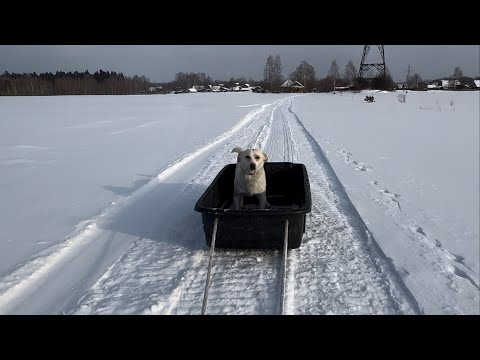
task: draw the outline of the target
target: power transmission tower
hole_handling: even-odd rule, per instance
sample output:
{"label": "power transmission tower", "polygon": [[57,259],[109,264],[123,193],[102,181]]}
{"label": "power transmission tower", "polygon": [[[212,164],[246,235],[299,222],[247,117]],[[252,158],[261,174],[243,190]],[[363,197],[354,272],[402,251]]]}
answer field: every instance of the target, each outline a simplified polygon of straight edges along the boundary
{"label": "power transmission tower", "polygon": [[365,45],[364,47],[363,54],[359,70],[358,77],[360,78],[364,78],[364,76],[368,71],[369,69],[373,67],[377,69],[382,76],[386,79],[386,69],[384,51],[384,46],[382,45],[377,45],[378,48],[382,59],[382,63],[370,63],[372,64],[365,63],[366,58],[371,49],[372,45]]}

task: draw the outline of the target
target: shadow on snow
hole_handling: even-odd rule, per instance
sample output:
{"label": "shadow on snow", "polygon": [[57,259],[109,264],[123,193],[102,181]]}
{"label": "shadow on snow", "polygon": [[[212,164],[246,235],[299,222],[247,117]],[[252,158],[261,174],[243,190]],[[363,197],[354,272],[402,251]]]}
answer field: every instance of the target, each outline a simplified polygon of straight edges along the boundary
{"label": "shadow on snow", "polygon": [[[146,191],[129,200],[128,204],[107,218],[102,225],[103,229],[132,235],[139,238],[146,238],[156,241],[193,250],[204,249],[206,245],[201,214],[194,210],[195,203],[205,190],[207,186],[193,184],[159,183]],[[103,187],[118,195],[127,196],[147,183],[151,179],[143,180],[137,181],[132,188],[125,188],[107,185]]]}

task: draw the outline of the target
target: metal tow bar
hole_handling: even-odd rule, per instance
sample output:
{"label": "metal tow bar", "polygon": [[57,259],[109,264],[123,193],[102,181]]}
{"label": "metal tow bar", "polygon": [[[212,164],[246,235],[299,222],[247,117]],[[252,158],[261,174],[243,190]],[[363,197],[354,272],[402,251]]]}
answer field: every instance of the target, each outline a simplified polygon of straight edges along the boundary
{"label": "metal tow bar", "polygon": [[[285,220],[284,237],[284,246],[283,251],[282,272],[281,292],[280,307],[280,311],[281,315],[285,315],[285,292],[286,288],[287,268],[288,244],[288,233],[289,223],[288,219]],[[213,259],[215,248],[215,243],[218,224],[218,217],[216,217],[214,221],[210,251],[209,260],[206,283],[203,301],[201,314],[205,315],[207,306],[208,298],[208,294],[211,282],[211,271],[213,263]]]}
{"label": "metal tow bar", "polygon": [[211,281],[211,272],[213,260],[213,258],[215,246],[216,235],[218,223],[218,217],[216,217],[214,221],[214,225],[212,235],[212,239],[210,251],[209,262],[207,276],[207,280],[205,289],[203,302],[202,306],[202,310],[201,315],[205,315],[207,305],[208,297],[208,293]]}
{"label": "metal tow bar", "polygon": [[286,286],[287,270],[287,266],[288,244],[288,234],[289,222],[287,218],[285,221],[284,240],[283,259],[282,274],[281,295],[281,302],[280,300],[281,308],[281,315],[285,315],[285,294]]}

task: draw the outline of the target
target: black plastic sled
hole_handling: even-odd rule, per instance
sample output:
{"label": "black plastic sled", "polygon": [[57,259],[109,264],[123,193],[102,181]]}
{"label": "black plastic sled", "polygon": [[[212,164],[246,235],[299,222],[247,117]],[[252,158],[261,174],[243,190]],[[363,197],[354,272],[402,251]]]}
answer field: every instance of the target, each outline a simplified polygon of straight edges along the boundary
{"label": "black plastic sled", "polygon": [[194,209],[202,214],[204,233],[207,245],[211,247],[215,218],[218,218],[215,247],[237,249],[282,249],[284,245],[285,220],[288,220],[288,248],[292,249],[300,247],[306,224],[306,214],[311,211],[311,197],[309,179],[305,166],[301,164],[288,162],[266,162],[264,166],[266,177],[266,194],[269,205],[265,210],[258,209],[258,200],[255,196],[244,198],[244,208],[240,210],[229,209],[233,202],[233,189],[236,163],[227,165],[220,171],[211,184],[197,202]]}

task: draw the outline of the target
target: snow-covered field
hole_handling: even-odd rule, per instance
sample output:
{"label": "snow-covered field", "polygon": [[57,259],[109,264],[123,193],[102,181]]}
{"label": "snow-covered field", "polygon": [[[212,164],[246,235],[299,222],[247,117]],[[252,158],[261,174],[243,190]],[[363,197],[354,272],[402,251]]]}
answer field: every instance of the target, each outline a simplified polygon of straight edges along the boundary
{"label": "snow-covered field", "polygon": [[[479,285],[480,258],[479,235],[479,92],[407,92],[405,104],[397,100],[398,93],[373,92],[375,103],[364,102],[366,93],[304,94],[207,93],[149,96],[0,97],[0,314],[200,314],[209,256],[203,233],[201,215],[193,210],[194,204],[223,166],[236,160],[232,147],[260,146],[272,161],[304,162],[309,175],[313,202],[301,248],[289,251],[286,308],[288,314],[480,314]],[[218,250],[212,274],[207,314],[277,314],[279,308],[281,252]]]}

